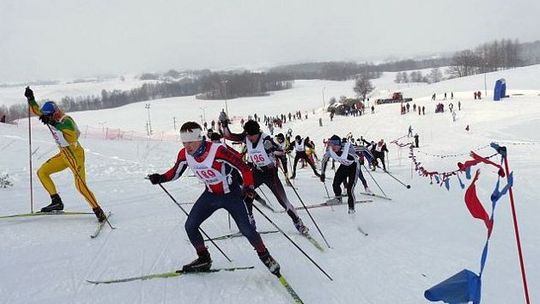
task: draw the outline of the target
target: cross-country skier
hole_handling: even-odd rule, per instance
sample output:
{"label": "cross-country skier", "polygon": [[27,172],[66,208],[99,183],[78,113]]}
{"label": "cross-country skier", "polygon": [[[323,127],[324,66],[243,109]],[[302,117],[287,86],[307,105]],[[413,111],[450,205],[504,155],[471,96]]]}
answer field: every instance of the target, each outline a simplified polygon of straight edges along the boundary
{"label": "cross-country skier", "polygon": [[[287,151],[290,144],[286,140],[285,135],[284,137],[283,133],[280,133],[275,136],[276,141],[276,145],[277,143],[282,151]],[[287,154],[285,153],[281,155],[276,155],[276,160],[280,161],[285,175],[288,176],[288,167]]]}
{"label": "cross-country skier", "polygon": [[368,159],[368,164],[373,158],[373,156],[367,147],[360,145],[356,145],[352,142],[355,151],[359,158],[358,178],[361,180],[362,184],[364,187],[364,189],[367,194],[373,194],[373,193],[368,186],[367,182],[362,172],[362,165],[364,165],[364,159]]}
{"label": "cross-country skier", "polygon": [[[283,155],[284,151],[275,143],[269,135],[261,132],[259,124],[253,120],[248,120],[243,126],[244,132],[239,134],[231,132],[228,126],[226,116],[222,115],[219,119],[222,121],[224,138],[233,141],[241,141],[245,142],[248,157],[253,167],[254,187],[257,188],[263,184],[267,185],[277,199],[280,204],[291,218],[296,229],[302,234],[306,234],[309,229],[303,224],[294,207],[289,201],[283,186],[278,176],[278,169],[276,159],[276,155]],[[246,198],[247,205],[251,210],[252,206],[253,198]]]}
{"label": "cross-country skier", "polygon": [[342,192],[341,185],[346,178],[347,180],[346,189],[348,197],[349,214],[355,213],[355,198],[354,189],[356,184],[359,168],[359,159],[354,148],[351,143],[347,142],[344,145],[338,135],[333,135],[328,141],[328,148],[323,157],[320,179],[323,183],[325,180],[325,172],[327,163],[330,158],[332,158],[341,164],[336,171],[332,185],[337,201],[341,202],[341,196]]}
{"label": "cross-country skier", "polygon": [[[185,224],[185,229],[190,240],[199,257],[192,262],[183,266],[183,271],[189,272],[208,271],[212,263],[210,255],[199,229],[200,225],[217,210],[223,208],[229,212],[241,232],[255,249],[259,257],[272,273],[279,276],[280,266],[269,253],[255,227],[250,223],[244,200],[245,196],[253,196],[254,192],[253,183],[253,176],[250,168],[234,153],[221,144],[206,141],[202,134],[202,127],[195,122],[186,122],[181,127],[180,134],[184,147],[178,154],[176,164],[164,174],[152,174],[148,176],[152,184],[157,184],[172,181],[178,179],[188,166],[207,187],[192,207]],[[241,172],[244,185],[240,186],[229,174],[233,168]]]}
{"label": "cross-country skier", "polygon": [[[216,132],[207,132],[207,136],[209,136],[209,140],[214,143],[219,144],[223,144],[230,151],[234,153],[240,158],[242,158],[242,154],[224,143],[224,140],[221,134]],[[236,181],[240,184],[244,183],[241,174],[236,169],[232,169],[231,174],[232,178],[237,180]],[[254,199],[263,205],[266,205],[266,201],[255,192]],[[255,223],[253,219],[252,214],[250,214],[250,220],[254,226]]]}
{"label": "cross-country skier", "polygon": [[[374,162],[377,162],[377,159],[380,159],[382,164],[383,169],[386,173],[385,155],[385,152],[388,153],[388,150],[386,144],[382,138],[376,145],[373,150],[373,154],[375,159]],[[376,168],[378,164],[375,164],[374,168]]]}
{"label": "cross-country skier", "polygon": [[37,174],[44,188],[49,194],[51,198],[51,204],[41,209],[41,212],[47,212],[63,210],[64,206],[61,198],[58,193],[54,183],[50,177],[51,174],[59,172],[69,168],[74,174],[76,188],[89,204],[99,221],[102,222],[107,219],[105,214],[99,205],[95,197],[86,184],[85,159],[85,155],[84,150],[78,141],[80,133],[74,120],[63,112],[53,101],[47,101],[40,108],[35,99],[33,91],[27,86],[24,94],[27,99],[30,108],[35,115],[39,116],[39,120],[44,124],[48,126],[60,150],[60,152],[48,160],[38,169]]}
{"label": "cross-country skier", "polygon": [[289,178],[294,179],[296,176],[296,169],[298,162],[300,159],[304,159],[310,166],[317,177],[320,177],[320,174],[318,173],[313,161],[310,160],[306,153],[306,147],[308,147],[312,149],[314,149],[314,147],[309,143],[302,139],[300,135],[295,136],[295,141],[290,145],[292,146],[288,149],[294,149],[296,153],[295,155],[293,167],[293,172],[291,177]]}
{"label": "cross-country skier", "polygon": [[377,159],[380,159],[382,163],[383,169],[386,173],[385,156],[385,152],[389,152],[388,151],[386,144],[385,144],[383,139],[376,143],[373,141],[369,142],[362,138],[363,142],[368,145],[367,147],[371,152],[374,157],[372,161],[372,171],[375,171],[377,166],[378,166],[378,162]]}

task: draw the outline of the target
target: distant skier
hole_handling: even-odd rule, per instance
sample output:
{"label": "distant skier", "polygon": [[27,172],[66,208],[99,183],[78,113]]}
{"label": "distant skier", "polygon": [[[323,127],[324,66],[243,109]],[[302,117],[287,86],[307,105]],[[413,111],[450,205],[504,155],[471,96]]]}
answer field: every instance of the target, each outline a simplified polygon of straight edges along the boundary
{"label": "distant skier", "polygon": [[71,169],[75,179],[75,185],[80,194],[83,196],[94,212],[99,222],[106,221],[106,216],[97,201],[94,195],[86,184],[85,155],[84,149],[78,141],[80,134],[79,130],[74,120],[63,112],[54,102],[50,101],[45,102],[40,109],[36,102],[33,91],[27,86],[24,94],[27,99],[30,108],[34,114],[39,116],[39,120],[49,128],[60,150],[60,152],[48,160],[38,169],[37,174],[44,188],[49,194],[51,198],[51,204],[41,209],[41,212],[47,212],[63,210],[64,206],[50,175],[64,170],[67,168]]}
{"label": "distant skier", "polygon": [[415,147],[418,148],[419,148],[419,136],[417,132],[414,136]]}
{"label": "distant skier", "polygon": [[[288,151],[290,143],[288,142],[283,134],[284,133],[280,133],[276,135],[275,140],[276,138],[276,143],[282,151]],[[281,155],[276,155],[276,160],[277,160],[282,163],[281,164],[283,170],[286,176],[288,177],[288,167],[287,154],[285,153]]]}
{"label": "distant skier", "polygon": [[[148,176],[152,184],[160,184],[178,179],[188,167],[194,172],[196,177],[207,186],[192,208],[185,223],[185,229],[190,240],[199,257],[192,262],[183,266],[182,270],[186,272],[196,272],[207,271],[211,268],[212,260],[199,229],[201,224],[216,211],[223,208],[228,211],[242,234],[247,238],[256,251],[260,259],[273,275],[280,276],[280,266],[270,254],[256,229],[250,222],[244,201],[244,197],[253,197],[254,193],[253,187],[254,183],[251,170],[238,156],[223,145],[210,142],[203,139],[201,126],[195,122],[186,122],[181,126],[180,135],[184,146],[178,154],[176,164],[164,174],[155,173]],[[236,180],[229,177],[232,169],[240,171],[243,178],[243,184],[241,188]]]}
{"label": "distant skier", "polygon": [[409,125],[407,137],[411,137],[413,136],[413,132],[412,125]]}
{"label": "distant skier", "polygon": [[318,173],[316,168],[314,164],[308,157],[306,153],[306,147],[308,147],[312,149],[314,148],[311,144],[307,142],[298,135],[295,138],[295,140],[291,145],[290,149],[294,149],[296,153],[295,156],[293,166],[293,172],[291,177],[289,178],[294,179],[296,176],[296,168],[299,160],[302,159],[306,161],[310,166],[317,177],[320,177],[320,174]]}
{"label": "distant skier", "polygon": [[[232,133],[228,127],[226,116],[219,116],[223,126],[223,134],[225,139],[237,142],[240,141],[244,142],[247,148],[247,154],[253,167],[254,189],[264,184],[271,190],[280,204],[291,218],[296,229],[302,234],[308,233],[308,228],[303,224],[294,207],[288,199],[286,193],[278,175],[278,169],[276,160],[276,156],[280,155],[284,155],[284,151],[272,139],[269,135],[261,132],[259,124],[255,121],[249,119],[244,125],[244,132],[238,134]],[[253,198],[248,197],[245,200],[251,213]]]}
{"label": "distant skier", "polygon": [[348,199],[348,213],[351,214],[355,213],[355,195],[354,191],[356,184],[358,171],[360,168],[358,156],[355,151],[351,143],[348,142],[343,145],[339,136],[333,135],[328,141],[328,147],[323,157],[321,173],[320,178],[321,182],[325,182],[325,172],[328,160],[331,158],[340,163],[340,165],[335,173],[332,185],[336,202],[341,202],[342,200],[341,196],[342,194],[341,184],[347,179],[346,188]]}
{"label": "distant skier", "polygon": [[372,170],[375,171],[378,166],[378,159],[380,159],[382,163],[382,167],[385,172],[386,172],[385,158],[385,151],[387,154],[388,150],[386,144],[385,144],[383,139],[382,139],[374,145],[373,146],[373,141],[372,143],[366,142],[368,141],[362,140],[366,143],[371,145],[371,151],[374,157]]}

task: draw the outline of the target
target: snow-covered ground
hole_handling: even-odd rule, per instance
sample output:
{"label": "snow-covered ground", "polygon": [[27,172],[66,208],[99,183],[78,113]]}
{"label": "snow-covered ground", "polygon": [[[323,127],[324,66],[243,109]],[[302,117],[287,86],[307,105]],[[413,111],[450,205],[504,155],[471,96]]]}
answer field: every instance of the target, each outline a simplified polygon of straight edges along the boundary
{"label": "snow-covered ground", "polygon": [[[173,163],[181,144],[173,141],[105,140],[89,136],[80,140],[85,149],[88,184],[104,208],[114,213],[111,221],[119,228],[111,232],[107,228],[97,240],[88,238],[95,226],[94,216],[38,217],[0,220],[0,303],[291,303],[291,298],[260,262],[246,240],[241,238],[218,242],[233,260],[233,265],[254,265],[256,269],[240,272],[208,274],[99,286],[90,285],[84,280],[125,277],[174,270],[195,257],[183,228],[185,217],[163,192],[143,178],[147,173],[166,171]],[[449,191],[412,172],[407,149],[389,144],[389,167],[392,174],[413,187],[407,189],[382,172],[373,172],[374,177],[392,201],[376,199],[371,203],[359,205],[354,219],[341,207],[312,209],[312,213],[332,247],[321,253],[296,233],[288,217],[280,213],[268,214],[281,227],[335,279],[330,282],[280,234],[262,235],[268,247],[282,267],[282,272],[306,303],[425,303],[424,290],[465,268],[478,272],[480,255],[486,236],[485,224],[471,217],[463,201],[464,192],[453,178]],[[462,154],[496,140],[507,144],[511,168],[514,172],[514,191],[532,303],[539,300],[540,280],[540,239],[537,218],[540,208],[536,201],[540,194],[535,182],[539,179],[540,117],[540,65],[487,74],[489,96],[495,79],[506,77],[510,94],[520,94],[500,102],[472,100],[472,91],[484,89],[484,75],[446,81],[432,85],[407,86],[394,84],[395,73],[386,74],[374,82],[378,89],[390,92],[400,89],[418,105],[426,107],[426,115],[399,115],[399,104],[377,106],[375,113],[357,117],[335,117],[333,122],[321,112],[323,87],[326,103],[331,96],[352,95],[352,82],[297,81],[294,89],[275,93],[267,97],[228,100],[229,112],[238,116],[274,114],[298,110],[309,112],[309,119],[286,124],[295,134],[308,135],[315,141],[321,156],[322,139],[335,134],[343,136],[350,132],[356,137],[390,141],[406,134],[409,125],[419,134],[421,148],[416,157],[429,170],[448,171],[456,169],[456,162],[468,160],[467,156],[437,158],[428,154]],[[499,202],[482,287],[483,303],[524,303],[509,200],[505,197]],[[0,214],[29,212],[29,176],[27,130],[22,120],[19,126],[0,125],[0,175],[7,172],[14,182],[14,187],[0,190]],[[204,106],[207,120],[216,119],[224,101],[200,101],[190,97],[150,101],[152,122],[154,130],[171,133],[173,116],[181,123],[187,120],[199,120]],[[144,102],[116,109],[74,113],[77,124],[143,131],[147,115]],[[299,171],[295,184],[306,205],[324,202],[326,194],[324,188],[308,169]],[[46,129],[34,121],[33,138],[34,170],[57,151]],[[73,185],[72,175],[66,171],[53,176],[68,210],[89,210]],[[165,185],[179,202],[194,202],[204,187],[187,173],[178,181]],[[449,113],[435,114],[431,94],[455,93],[454,106],[461,100],[462,106],[454,123]],[[226,213],[219,210],[202,226],[209,235],[218,236],[229,232]],[[496,179],[494,170],[484,167],[477,191],[486,208]],[[34,175],[34,196],[37,209],[47,204],[49,199]],[[210,245],[215,268],[231,265]],[[314,237],[323,242],[305,212],[299,211]],[[256,215],[258,230],[272,229],[263,217]],[[294,205],[301,205],[291,188],[286,188]],[[366,237],[358,232],[356,224],[370,234]],[[366,175],[370,188],[378,192],[372,180]],[[494,152],[483,148],[478,154],[489,155]],[[318,125],[318,117],[323,117],[324,128]],[[48,97],[36,89],[37,98]],[[333,174],[331,170],[326,175],[331,180]],[[237,122],[232,128],[241,130]]]}

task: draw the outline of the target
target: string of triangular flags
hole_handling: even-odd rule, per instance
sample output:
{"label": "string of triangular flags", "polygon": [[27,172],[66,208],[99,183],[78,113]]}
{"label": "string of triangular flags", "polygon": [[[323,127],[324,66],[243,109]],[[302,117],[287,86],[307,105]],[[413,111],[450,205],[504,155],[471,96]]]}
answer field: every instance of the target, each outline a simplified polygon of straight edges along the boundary
{"label": "string of triangular flags", "polygon": [[[477,275],[472,271],[465,269],[427,290],[424,293],[425,298],[431,301],[443,301],[446,303],[465,303],[472,302],[475,304],[479,304],[481,300],[481,279],[488,255],[489,241],[492,235],[496,205],[500,198],[506,194],[513,184],[513,172],[508,173],[507,182],[501,189],[501,179],[507,176],[502,166],[507,156],[505,147],[502,147],[495,143],[492,143],[488,146],[496,150],[495,154],[488,156],[481,156],[473,151],[470,152],[471,159],[457,163],[458,169],[446,172],[432,171],[428,170],[417,159],[413,146],[408,143],[410,149],[410,153],[409,157],[412,161],[415,169],[420,176],[429,177],[432,184],[435,179],[435,182],[441,186],[445,186],[448,191],[450,188],[450,177],[456,176],[461,188],[464,189],[465,185],[460,175],[464,174],[466,179],[471,181],[465,192],[464,199],[467,207],[472,217],[483,221],[487,231],[487,237],[482,251],[480,263],[480,269]],[[481,164],[486,165],[497,169],[497,181],[491,196],[491,211],[489,215],[477,195],[476,184],[480,176],[480,169],[476,169],[473,175],[471,171],[474,167]],[[501,157],[500,165],[490,159],[500,155]],[[395,140],[395,144],[401,146],[400,140]]]}

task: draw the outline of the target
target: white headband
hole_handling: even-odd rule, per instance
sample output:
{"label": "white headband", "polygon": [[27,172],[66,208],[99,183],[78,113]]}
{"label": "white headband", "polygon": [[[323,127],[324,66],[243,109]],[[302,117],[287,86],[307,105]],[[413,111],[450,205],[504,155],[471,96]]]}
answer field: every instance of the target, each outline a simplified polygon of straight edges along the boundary
{"label": "white headband", "polygon": [[195,128],[197,129],[188,130],[180,132],[180,137],[182,142],[194,142],[202,140],[202,130],[199,128]]}

